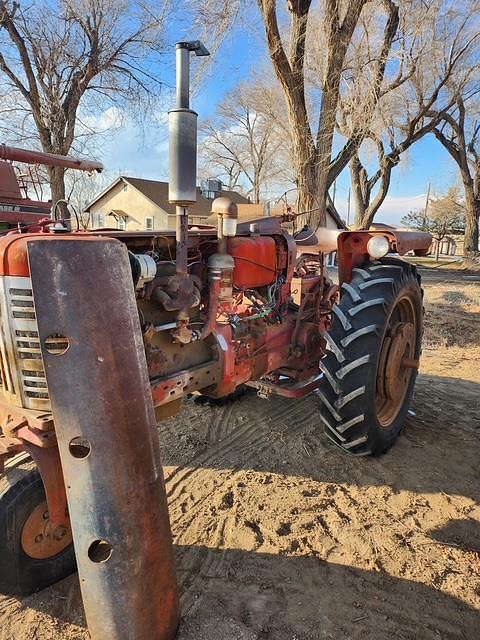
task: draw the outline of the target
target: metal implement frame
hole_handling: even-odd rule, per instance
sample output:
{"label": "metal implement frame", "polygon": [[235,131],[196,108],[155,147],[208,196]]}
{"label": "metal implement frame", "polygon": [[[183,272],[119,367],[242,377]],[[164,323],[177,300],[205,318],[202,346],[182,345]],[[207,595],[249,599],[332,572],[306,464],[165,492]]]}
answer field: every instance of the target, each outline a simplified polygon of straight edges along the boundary
{"label": "metal implement frame", "polygon": [[99,172],[103,171],[103,166],[101,163],[89,160],[73,158],[68,156],[18,148],[0,144],[0,160],[8,160],[27,163],[28,164],[40,164],[48,166],[58,166],[66,168],[70,168],[90,172]]}
{"label": "metal implement frame", "polygon": [[[92,640],[173,640],[179,623],[179,608],[170,527],[154,412],[133,286],[130,266],[126,247],[114,239],[78,239],[46,242],[35,238],[27,244],[39,334],[66,488],[84,607]],[[55,350],[50,347],[49,336],[54,336]],[[82,322],[78,321],[78,308],[82,310]]]}

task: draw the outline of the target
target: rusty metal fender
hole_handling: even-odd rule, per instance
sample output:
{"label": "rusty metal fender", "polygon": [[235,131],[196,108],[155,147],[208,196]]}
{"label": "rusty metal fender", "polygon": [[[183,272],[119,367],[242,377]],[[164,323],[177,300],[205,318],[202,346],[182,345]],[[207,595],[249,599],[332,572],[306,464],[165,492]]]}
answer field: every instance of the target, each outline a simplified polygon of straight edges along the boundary
{"label": "rusty metal fender", "polygon": [[108,238],[93,242],[89,237],[70,237],[47,242],[37,237],[28,242],[28,254],[38,329],[66,489],[84,608],[92,640],[173,640],[179,622],[178,594],[167,505],[152,398],[127,249],[122,243]]}
{"label": "rusty metal fender", "polygon": [[417,231],[407,231],[388,228],[384,229],[359,231],[343,231],[338,238],[338,249],[339,283],[351,281],[353,268],[362,264],[371,259],[368,253],[367,244],[371,237],[380,236],[387,238],[390,244],[390,251],[402,256],[410,251],[414,251],[420,255],[427,255],[432,241],[432,236],[428,233]]}

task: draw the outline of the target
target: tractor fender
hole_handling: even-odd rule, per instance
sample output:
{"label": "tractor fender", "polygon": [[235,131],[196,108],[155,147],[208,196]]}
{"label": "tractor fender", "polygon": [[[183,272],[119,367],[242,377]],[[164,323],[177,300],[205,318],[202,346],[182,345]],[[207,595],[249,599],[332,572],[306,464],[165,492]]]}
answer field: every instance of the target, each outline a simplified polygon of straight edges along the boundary
{"label": "tractor fender", "polygon": [[348,282],[352,279],[352,269],[372,260],[367,247],[369,240],[376,236],[383,236],[388,240],[390,247],[389,253],[396,253],[402,256],[412,250],[418,255],[427,255],[432,241],[431,234],[418,231],[410,231],[391,229],[384,229],[360,231],[345,231],[340,233],[337,240],[338,252],[339,283]]}

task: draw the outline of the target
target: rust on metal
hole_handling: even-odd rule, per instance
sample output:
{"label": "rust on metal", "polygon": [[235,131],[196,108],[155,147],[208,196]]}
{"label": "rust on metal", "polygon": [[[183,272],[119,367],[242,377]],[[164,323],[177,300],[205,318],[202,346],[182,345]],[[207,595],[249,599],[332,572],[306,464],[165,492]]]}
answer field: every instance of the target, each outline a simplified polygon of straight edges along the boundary
{"label": "rust on metal", "polygon": [[288,398],[301,398],[319,388],[323,379],[323,374],[319,373],[306,380],[302,380],[297,382],[284,384],[265,381],[250,381],[246,382],[246,385],[257,389],[260,395],[268,396],[273,394]]}
{"label": "rust on metal", "polygon": [[181,371],[169,376],[159,378],[151,382],[151,390],[154,406],[158,407],[172,401],[180,398],[185,395],[199,390],[219,382],[221,376],[221,372],[218,361],[210,361],[205,364],[193,367],[189,369]]}
{"label": "rust on metal", "polygon": [[[61,241],[33,239],[28,245],[29,259],[40,340],[68,498],[69,511],[86,616],[92,640],[173,640],[179,621],[179,608],[170,528],[159,446],[144,350],[126,246],[114,240],[94,241],[81,238]],[[60,354],[49,352],[44,341],[51,335],[64,336],[69,346]],[[82,310],[82,322],[77,321],[79,306]]]}
{"label": "rust on metal", "polygon": [[367,248],[368,242],[372,237],[379,236],[383,236],[389,241],[390,247],[390,251],[396,252],[400,255],[404,255],[410,251],[414,251],[422,255],[427,255],[432,241],[432,236],[428,233],[417,231],[406,231],[393,229],[383,230],[351,231],[343,231],[338,237],[339,277],[340,284],[350,281],[352,276],[352,269],[370,260]]}
{"label": "rust on metal", "polygon": [[4,144],[0,144],[0,160],[8,160],[33,164],[40,164],[50,166],[58,166],[91,172],[95,171],[100,172],[103,170],[103,165],[97,162],[83,159],[79,159],[61,155],[37,151],[29,150],[8,146]]}
{"label": "rust on metal", "polygon": [[401,366],[405,368],[409,368],[418,370],[420,365],[420,361],[416,359],[412,359],[404,358],[401,363]]}
{"label": "rust on metal", "polygon": [[46,559],[54,556],[65,550],[72,542],[72,535],[68,517],[67,515],[65,524],[57,527],[52,532],[52,529],[47,502],[43,500],[30,514],[23,526],[21,537],[21,542],[23,550],[29,557],[36,559]]}
{"label": "rust on metal", "polygon": [[0,399],[0,423],[3,427],[10,422],[15,422],[20,426],[27,424],[32,428],[43,431],[49,431],[53,429],[53,420],[51,414],[43,411],[32,410],[14,405],[7,401]]}
{"label": "rust on metal", "polygon": [[60,459],[58,447],[42,448],[24,441],[23,448],[32,458],[36,464],[42,478],[48,505],[49,519],[49,531],[53,536],[60,528],[71,527],[67,522],[67,502],[65,484]]}
{"label": "rust on metal", "polygon": [[[415,356],[417,347],[417,319],[414,307],[410,297],[406,296],[398,300],[391,314],[381,348],[377,370],[377,418],[382,427],[389,428],[398,415],[402,407],[412,376],[418,367],[418,361]],[[400,321],[392,321],[392,317],[399,317]]]}

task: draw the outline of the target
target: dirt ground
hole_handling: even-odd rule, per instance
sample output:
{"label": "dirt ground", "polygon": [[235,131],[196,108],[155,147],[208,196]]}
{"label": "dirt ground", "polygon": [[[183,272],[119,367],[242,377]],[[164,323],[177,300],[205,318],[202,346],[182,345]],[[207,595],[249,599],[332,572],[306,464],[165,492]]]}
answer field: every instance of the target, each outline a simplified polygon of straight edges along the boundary
{"label": "dirt ground", "polygon": [[[480,312],[480,284],[456,276],[443,283],[425,276],[427,321],[422,368],[407,428],[393,449],[378,459],[354,459],[332,446],[323,434],[318,415],[318,400],[315,395],[296,402],[276,398],[266,401],[249,394],[234,403],[217,406],[187,400],[181,417],[162,424],[160,429],[172,525],[176,548],[183,614],[179,640],[236,640],[449,639],[478,640],[480,636]],[[76,575],[27,599],[0,597],[0,640],[84,640],[87,636]]]}

